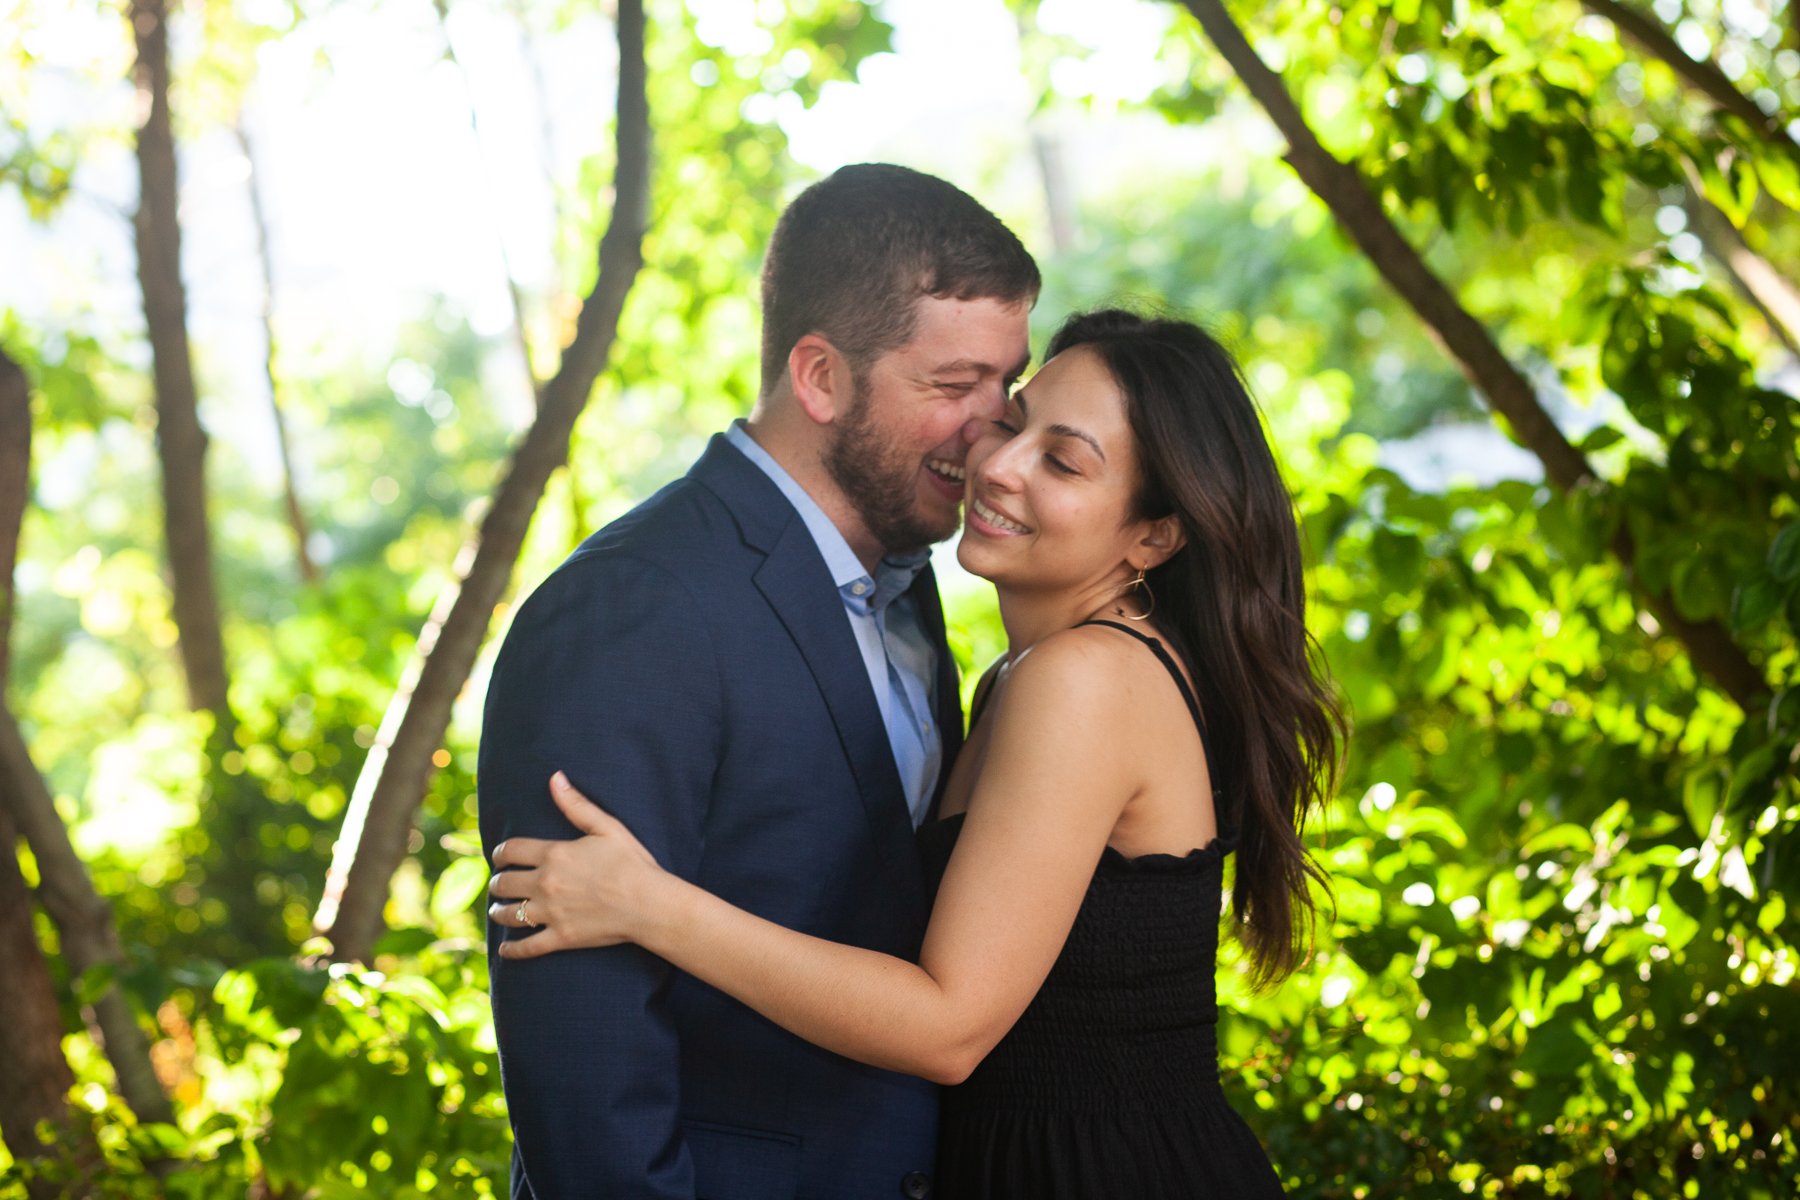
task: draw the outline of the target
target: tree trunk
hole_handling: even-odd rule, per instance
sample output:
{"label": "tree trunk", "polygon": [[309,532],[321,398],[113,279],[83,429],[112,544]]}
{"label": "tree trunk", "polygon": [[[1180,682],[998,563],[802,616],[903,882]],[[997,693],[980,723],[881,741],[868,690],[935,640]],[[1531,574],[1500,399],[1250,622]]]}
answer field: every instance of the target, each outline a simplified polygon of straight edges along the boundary
{"label": "tree trunk", "polygon": [[[38,898],[57,926],[70,973],[78,978],[90,971],[116,971],[124,961],[109,903],[99,896],[74,849],[44,781],[31,760],[18,725],[9,708],[0,705],[0,786],[14,822],[33,852],[41,878]],[[152,1066],[147,1039],[124,995],[115,984],[107,981],[92,1005],[84,1008],[84,1019],[116,1072],[119,1093],[141,1122],[173,1123],[173,1111]]]}
{"label": "tree trunk", "polygon": [[1031,121],[1029,135],[1039,172],[1054,252],[1061,256],[1072,249],[1076,239],[1076,219],[1074,199],[1071,189],[1062,139],[1041,118]]}
{"label": "tree trunk", "polygon": [[137,46],[134,80],[147,114],[136,139],[141,189],[135,231],[145,316],[152,352],[166,537],[173,591],[173,611],[192,709],[212,712],[219,726],[229,725],[228,685],[218,604],[214,584],[205,483],[206,434],[201,427],[187,331],[185,290],[181,274],[177,171],[169,98],[170,82],[166,0],[131,0],[130,15]]}
{"label": "tree trunk", "polygon": [[318,582],[319,570],[309,551],[309,527],[298,494],[289,435],[277,381],[274,318],[274,273],[267,215],[262,202],[259,168],[241,113],[234,132],[249,169],[246,183],[257,240],[258,256],[262,274],[263,290],[260,311],[264,335],[264,370],[281,469],[286,514],[296,545],[296,562],[301,578],[309,584]]}
{"label": "tree trunk", "polygon": [[1014,12],[1017,49],[1021,60],[1026,65],[1024,82],[1030,96],[1039,97],[1033,112],[1025,121],[1038,172],[1053,252],[1060,256],[1072,249],[1076,238],[1077,220],[1075,197],[1070,184],[1063,140],[1048,119],[1049,97],[1054,94],[1045,71],[1032,61],[1031,47],[1039,31],[1035,6],[1019,5]]}
{"label": "tree trunk", "polygon": [[[1288,141],[1287,161],[1313,192],[1319,196],[1392,287],[1409,303],[1433,336],[1541,462],[1551,483],[1567,492],[1597,478],[1584,455],[1568,441],[1543,408],[1528,380],[1510,361],[1485,328],[1434,273],[1396,227],[1354,167],[1335,158],[1317,139],[1277,74],[1260,59],[1220,0],[1183,0],[1217,48]],[[1636,547],[1622,523],[1611,544],[1661,628],[1684,643],[1695,664],[1746,711],[1769,691],[1765,677],[1719,623],[1686,621],[1666,598],[1646,592],[1634,569]]]}
{"label": "tree trunk", "polygon": [[4,690],[10,671],[10,633],[13,623],[15,600],[14,572],[20,528],[30,492],[30,456],[31,422],[29,382],[23,370],[0,349],[0,700],[4,700]]}
{"label": "tree trunk", "polygon": [[38,1140],[37,1127],[43,1121],[73,1133],[66,1097],[75,1080],[61,1048],[62,1024],[55,989],[35,932],[30,894],[20,870],[17,855],[17,835],[7,810],[0,806],[0,968],[8,982],[0,991],[0,1133],[11,1156],[20,1161],[43,1157],[47,1148]]}
{"label": "tree trunk", "polygon": [[615,197],[611,221],[599,247],[599,273],[556,374],[543,388],[537,416],[516,451],[473,545],[458,563],[467,567],[455,598],[444,597],[419,638],[415,687],[396,696],[351,800],[316,922],[332,942],[333,958],[366,959],[380,931],[391,878],[403,858],[412,822],[433,770],[431,758],[447,729],[453,703],[472,669],[495,608],[508,585],[534,511],[552,473],[566,461],[570,435],[608,358],[623,306],[642,261],[641,243],[647,222],[650,160],[642,0],[620,0],[617,17],[619,64]]}
{"label": "tree trunk", "polygon": [[[43,1156],[45,1148],[35,1135],[38,1124],[45,1121],[71,1132],[65,1096],[74,1078],[61,1048],[62,1024],[55,989],[36,934],[29,891],[18,865],[18,835],[7,805],[0,804],[0,975],[8,981],[0,990],[0,1134],[13,1157],[20,1161]],[[29,385],[23,370],[0,350],[0,703],[3,707],[13,611],[13,578],[21,521],[29,493],[31,423]]]}
{"label": "tree trunk", "polygon": [[1654,18],[1619,0],[1580,0],[1588,10],[1605,18],[1647,53],[1665,63],[1689,86],[1705,96],[1720,108],[1742,119],[1768,141],[1788,153],[1800,156],[1800,146],[1788,132],[1780,117],[1767,114],[1748,96],[1738,89],[1714,63],[1691,58],[1662,24]]}

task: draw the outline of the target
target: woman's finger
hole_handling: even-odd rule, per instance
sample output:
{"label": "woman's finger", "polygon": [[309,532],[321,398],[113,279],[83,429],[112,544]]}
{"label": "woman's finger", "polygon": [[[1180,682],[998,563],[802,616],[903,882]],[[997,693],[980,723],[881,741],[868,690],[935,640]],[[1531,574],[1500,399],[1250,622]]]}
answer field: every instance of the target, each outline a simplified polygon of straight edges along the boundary
{"label": "woman's finger", "polygon": [[[488,915],[494,923],[515,929],[524,928],[528,929],[541,928],[545,924],[542,913],[532,912],[533,903],[530,897],[517,900],[499,900],[489,905]],[[524,920],[520,920],[519,911],[522,905],[527,909]]]}
{"label": "woman's finger", "polygon": [[499,953],[501,957],[512,959],[528,959],[538,957],[563,948],[554,930],[546,929],[541,932],[520,938],[510,938],[502,941],[499,947]]}
{"label": "woman's finger", "polygon": [[550,840],[526,837],[515,837],[506,840],[496,847],[492,863],[495,870],[517,867],[535,867],[541,865],[547,851],[555,843]]}
{"label": "woman's finger", "polygon": [[585,834],[612,834],[620,828],[620,823],[597,804],[573,786],[564,772],[558,770],[550,779],[550,792],[555,803],[568,820]]}
{"label": "woman's finger", "polygon": [[510,870],[496,872],[489,880],[488,891],[491,898],[497,901],[504,900],[515,902],[531,898],[537,891],[537,880],[535,872]]}

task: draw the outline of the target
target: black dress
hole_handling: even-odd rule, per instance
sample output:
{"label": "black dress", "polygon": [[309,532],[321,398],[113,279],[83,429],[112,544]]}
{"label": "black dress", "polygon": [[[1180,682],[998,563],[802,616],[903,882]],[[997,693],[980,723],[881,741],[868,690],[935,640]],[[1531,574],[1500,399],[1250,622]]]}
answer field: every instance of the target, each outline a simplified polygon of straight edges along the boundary
{"label": "black dress", "polygon": [[[1236,842],[1225,836],[1185,855],[1153,854],[1131,859],[1106,848],[1064,946],[1040,991],[1018,1021],[964,1083],[944,1092],[935,1200],[1200,1200],[1213,1197],[1248,1200],[1285,1194],[1262,1147],[1221,1091],[1217,1061],[1215,972],[1224,859]],[[940,880],[962,826],[960,814],[920,830],[920,847],[933,878]],[[1090,622],[1120,629],[1149,645],[1173,675],[1199,725],[1199,710],[1181,674],[1159,642],[1113,622]]]}

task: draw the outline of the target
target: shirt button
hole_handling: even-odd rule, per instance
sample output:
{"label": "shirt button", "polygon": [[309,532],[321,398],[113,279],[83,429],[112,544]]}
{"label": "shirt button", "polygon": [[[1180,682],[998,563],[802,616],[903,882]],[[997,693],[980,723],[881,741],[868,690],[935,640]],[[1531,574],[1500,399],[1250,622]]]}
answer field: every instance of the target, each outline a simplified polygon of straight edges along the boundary
{"label": "shirt button", "polygon": [[901,1194],[909,1200],[927,1200],[932,1191],[931,1180],[924,1172],[913,1171],[906,1174],[901,1181]]}
{"label": "shirt button", "polygon": [[857,581],[850,586],[853,594],[860,597],[866,595],[869,590],[868,584],[862,581]]}

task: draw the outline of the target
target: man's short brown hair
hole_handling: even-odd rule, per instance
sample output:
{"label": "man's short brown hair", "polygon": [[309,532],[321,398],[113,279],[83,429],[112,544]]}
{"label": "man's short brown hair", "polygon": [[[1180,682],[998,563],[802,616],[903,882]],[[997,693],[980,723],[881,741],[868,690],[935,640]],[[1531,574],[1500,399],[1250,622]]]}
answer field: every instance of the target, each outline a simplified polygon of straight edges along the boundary
{"label": "man's short brown hair", "polygon": [[890,164],[858,164],[842,168],[803,191],[783,213],[771,238],[762,275],[763,327],[761,393],[768,396],[784,373],[793,344],[811,332],[821,334],[843,353],[858,376],[880,355],[905,344],[913,334],[917,300],[924,296],[1033,303],[1042,284],[1037,266],[1015,235],[976,200],[942,179]]}

